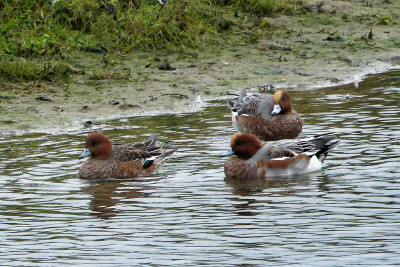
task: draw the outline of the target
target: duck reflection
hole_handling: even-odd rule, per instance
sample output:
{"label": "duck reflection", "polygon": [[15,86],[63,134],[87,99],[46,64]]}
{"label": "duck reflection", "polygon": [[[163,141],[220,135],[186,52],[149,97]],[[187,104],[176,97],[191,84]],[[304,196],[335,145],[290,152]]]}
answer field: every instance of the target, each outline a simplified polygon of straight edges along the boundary
{"label": "duck reflection", "polygon": [[266,189],[271,188],[286,188],[289,190],[287,191],[289,194],[293,185],[308,185],[310,180],[310,174],[307,175],[299,175],[288,177],[276,177],[264,178],[242,179],[237,179],[225,178],[225,183],[233,187],[234,191],[233,190],[234,194],[242,196],[255,195],[262,192]]}
{"label": "duck reflection", "polygon": [[[304,175],[298,175],[289,177],[285,177],[244,179],[235,179],[225,178],[225,183],[233,188],[233,194],[236,195],[230,199],[234,202],[233,206],[237,209],[237,214],[241,216],[254,216],[262,213],[256,210],[258,207],[262,207],[266,205],[276,205],[275,200],[264,196],[271,194],[277,193],[282,196],[289,196],[305,190],[309,187],[311,178],[320,175],[320,173],[315,174],[311,173]],[[268,189],[275,189],[280,188],[283,190],[268,192]]]}
{"label": "duck reflection", "polygon": [[89,208],[93,211],[95,216],[102,219],[109,219],[117,214],[116,205],[121,202],[138,203],[140,201],[131,201],[134,199],[147,196],[150,193],[145,193],[141,181],[128,181],[110,180],[108,181],[90,182],[90,184],[82,189],[82,192],[92,195],[92,198],[90,202]]}

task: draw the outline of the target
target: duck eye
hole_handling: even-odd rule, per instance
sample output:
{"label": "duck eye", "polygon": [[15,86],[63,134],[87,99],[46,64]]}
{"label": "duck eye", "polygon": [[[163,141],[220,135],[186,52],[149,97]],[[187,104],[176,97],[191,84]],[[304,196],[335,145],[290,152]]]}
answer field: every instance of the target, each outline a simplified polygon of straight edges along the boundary
{"label": "duck eye", "polygon": [[236,145],[239,146],[244,144],[244,142],[239,140],[237,142],[236,140]]}
{"label": "duck eye", "polygon": [[286,101],[286,97],[282,97],[282,100],[285,101]]}
{"label": "duck eye", "polygon": [[93,144],[95,146],[99,145],[101,143],[98,141],[94,141]]}

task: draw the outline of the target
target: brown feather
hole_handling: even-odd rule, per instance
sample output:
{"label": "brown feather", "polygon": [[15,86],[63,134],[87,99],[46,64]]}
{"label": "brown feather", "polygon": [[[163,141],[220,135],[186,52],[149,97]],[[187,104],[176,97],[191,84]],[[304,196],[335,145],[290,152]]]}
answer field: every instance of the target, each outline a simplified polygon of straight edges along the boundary
{"label": "brown feather", "polygon": [[266,117],[265,113],[269,114],[271,112],[265,110],[260,113],[257,113],[261,100],[252,102],[241,108],[239,114],[235,116],[237,132],[239,132],[252,134],[256,136],[261,140],[266,141],[275,141],[285,139],[295,139],[302,131],[303,121],[296,111],[293,110],[289,94],[286,92],[281,90],[274,93],[273,98],[273,104],[279,104],[281,111],[279,114],[272,116]]}
{"label": "brown feather", "polygon": [[289,167],[291,165],[303,159],[306,159],[308,163],[309,162],[309,158],[306,154],[302,154],[297,156],[288,158],[281,160],[273,160],[267,161],[259,160],[257,163],[258,166],[273,169],[285,169]]}
{"label": "brown feather", "polygon": [[[156,141],[157,135],[152,135],[149,139],[142,143],[128,144],[117,144],[112,146],[110,141],[103,134],[97,133],[91,133],[86,139],[85,147],[91,152],[92,157],[82,164],[78,176],[83,179],[123,178],[134,178],[140,176],[146,176],[150,175],[159,169],[165,162],[165,157],[172,155],[175,150],[166,151],[162,150],[162,143]],[[145,169],[142,168],[147,159],[157,157],[150,162],[151,165]]]}
{"label": "brown feather", "polygon": [[244,133],[249,133],[254,135],[261,140],[266,141],[275,141],[285,139],[293,139],[297,137],[302,131],[303,120],[296,114],[298,113],[294,113],[290,115],[281,115],[279,114],[271,117],[268,122],[263,119],[262,114],[255,116],[237,115],[236,120],[238,131]]}
{"label": "brown feather", "polygon": [[224,166],[224,172],[227,178],[240,179],[256,178],[260,178],[264,176],[259,172],[259,167],[255,166],[251,166],[244,160],[239,158],[233,157],[227,160]]}

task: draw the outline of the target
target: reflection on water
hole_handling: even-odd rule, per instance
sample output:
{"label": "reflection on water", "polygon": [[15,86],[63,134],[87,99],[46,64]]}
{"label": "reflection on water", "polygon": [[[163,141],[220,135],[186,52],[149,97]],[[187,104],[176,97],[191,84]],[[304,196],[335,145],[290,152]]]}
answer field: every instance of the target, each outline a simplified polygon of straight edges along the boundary
{"label": "reflection on water", "polygon": [[146,197],[146,193],[143,193],[140,189],[136,187],[134,183],[138,181],[134,181],[133,184],[127,182],[117,181],[105,181],[103,182],[91,182],[86,186],[82,187],[82,193],[85,193],[91,195],[89,209],[93,211],[96,216],[103,219],[109,219],[117,214],[116,207],[118,203],[122,200],[130,199],[133,200],[129,203],[135,203],[135,198]]}
{"label": "reflection on water", "polygon": [[[218,266],[227,265],[335,265],[398,264],[400,245],[400,185],[399,181],[400,129],[400,71],[394,71],[386,74],[370,76],[356,88],[351,85],[292,93],[293,103],[304,119],[304,136],[328,131],[337,133],[343,142],[327,158],[325,168],[319,172],[287,178],[238,181],[224,178],[223,169],[224,160],[217,156],[228,148],[232,131],[229,110],[222,101],[213,102],[202,112],[191,114],[131,118],[123,121],[107,121],[95,128],[57,135],[35,134],[0,138],[0,259],[3,265],[97,264],[114,265],[194,265],[207,263]],[[152,177],[98,182],[83,181],[77,178],[77,172],[82,161],[78,160],[86,134],[92,130],[102,131],[115,142],[141,141],[152,133],[160,133],[161,141],[167,142],[166,147],[179,149],[160,172]]]}

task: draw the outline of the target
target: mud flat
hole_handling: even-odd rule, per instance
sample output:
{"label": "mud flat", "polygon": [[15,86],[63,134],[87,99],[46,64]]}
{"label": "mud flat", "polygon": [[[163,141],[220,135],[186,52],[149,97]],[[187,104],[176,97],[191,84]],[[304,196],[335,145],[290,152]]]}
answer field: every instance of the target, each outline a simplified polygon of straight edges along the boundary
{"label": "mud flat", "polygon": [[227,42],[225,47],[184,50],[180,53],[170,54],[163,52],[148,53],[133,51],[105,68],[102,55],[82,52],[72,53],[68,60],[75,72],[68,81],[52,83],[42,82],[30,82],[15,86],[8,84],[0,95],[1,111],[0,134],[18,134],[35,131],[60,131],[75,127],[84,127],[87,122],[95,123],[105,119],[166,113],[189,112],[200,109],[208,100],[229,97],[243,87],[264,89],[268,84],[289,90],[307,90],[347,83],[357,83],[367,74],[384,72],[391,69],[400,68],[400,5],[399,1],[385,1],[381,4],[375,3],[371,6],[365,2],[327,1],[319,8],[317,2],[309,1],[304,4],[304,8],[309,8],[310,12],[303,16],[284,16],[263,18],[262,26],[271,28],[254,43],[248,42],[233,46]]}

